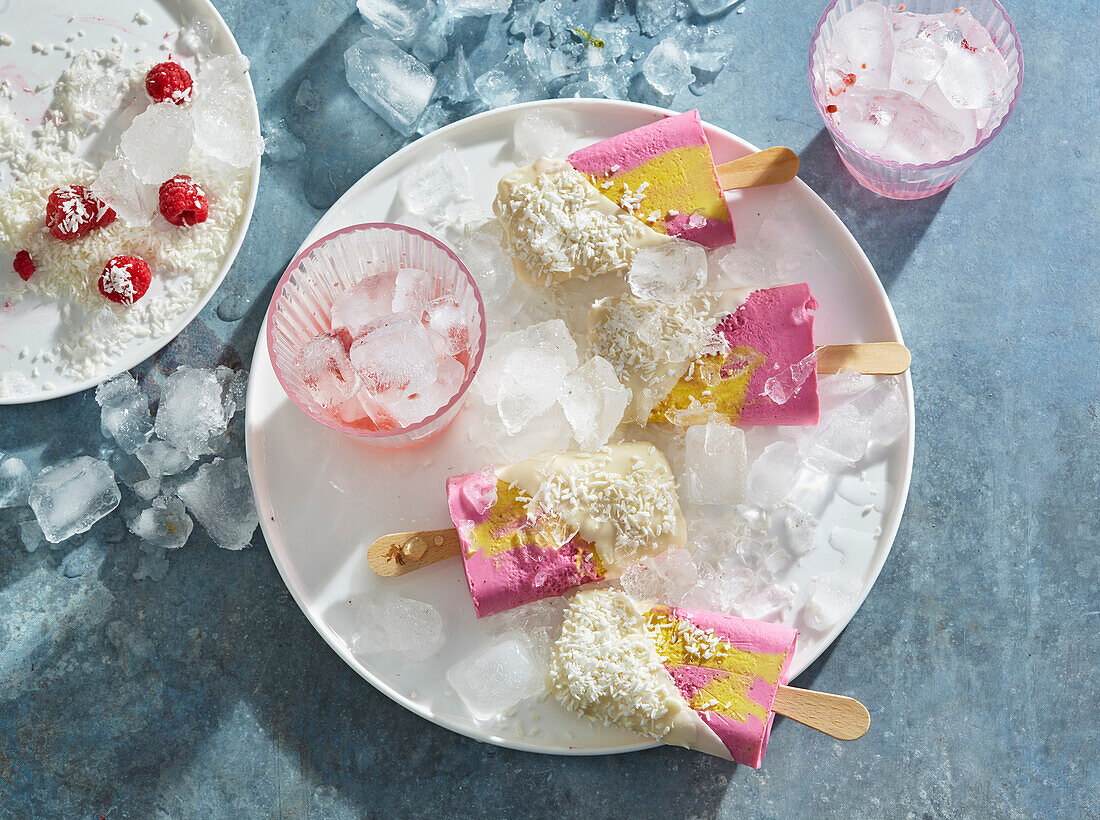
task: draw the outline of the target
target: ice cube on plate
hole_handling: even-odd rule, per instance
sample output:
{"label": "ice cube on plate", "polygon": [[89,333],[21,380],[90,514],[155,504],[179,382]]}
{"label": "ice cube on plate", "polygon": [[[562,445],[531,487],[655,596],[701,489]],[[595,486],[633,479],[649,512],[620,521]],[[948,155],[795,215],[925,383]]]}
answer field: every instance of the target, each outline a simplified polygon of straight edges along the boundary
{"label": "ice cube on plate", "polygon": [[[638,251],[628,272],[628,281],[632,293],[640,299],[676,303],[696,292],[706,284],[708,271],[708,262],[705,250],[697,244],[685,240],[671,239],[658,245],[645,247]],[[640,209],[644,213],[646,207],[643,199]]]}
{"label": "ice cube on plate", "polygon": [[158,211],[159,184],[146,184],[138,178],[130,162],[123,157],[107,159],[101,167],[97,178],[91,187],[92,192],[111,207],[122,221],[136,227],[147,226]]}
{"label": "ice cube on plate", "polygon": [[563,320],[554,319],[530,325],[522,330],[504,333],[492,344],[487,347],[478,376],[478,390],[489,404],[497,404],[500,398],[504,368],[512,355],[518,352],[537,352],[541,354],[542,360],[550,364],[548,373],[556,395],[566,374],[577,368],[579,361],[575,342]]}
{"label": "ice cube on plate", "polygon": [[793,488],[802,469],[803,464],[798,445],[791,442],[782,441],[769,444],[753,463],[749,471],[747,482],[747,497],[750,502],[766,507],[776,504],[784,499]]}
{"label": "ice cube on plate", "polygon": [[803,609],[803,618],[809,627],[821,631],[829,631],[854,609],[858,597],[863,586],[857,581],[834,576],[815,577]]}
{"label": "ice cube on plate", "polygon": [[566,377],[558,399],[572,429],[574,438],[579,449],[587,451],[595,450],[605,445],[616,428],[620,424],[631,395],[630,390],[620,384],[613,366],[605,358],[594,356]]}
{"label": "ice cube on plate", "polygon": [[236,168],[248,167],[263,151],[263,142],[253,118],[254,104],[247,73],[249,66],[248,58],[238,55],[226,55],[204,60],[195,81],[194,97],[190,109],[195,125],[195,141],[203,152],[217,160]]}
{"label": "ice cube on plate", "polygon": [[349,358],[346,337],[341,333],[320,334],[306,342],[299,351],[295,363],[303,383],[312,399],[321,408],[334,407],[349,398],[358,388],[358,380]]}
{"label": "ice cube on plate", "polygon": [[842,406],[824,418],[811,436],[800,440],[800,446],[805,454],[831,469],[851,465],[863,458],[870,438],[870,423],[867,417],[863,416],[855,406],[850,404]]}
{"label": "ice cube on plate", "polygon": [[161,391],[161,398],[154,426],[156,435],[192,458],[220,451],[224,443],[226,429],[235,412],[243,403],[247,377],[242,371],[235,372],[223,366],[210,370],[181,366],[166,379]]}
{"label": "ice cube on plate", "polygon": [[458,203],[472,199],[473,179],[469,169],[453,145],[445,144],[437,148],[431,159],[409,169],[402,175],[398,185],[398,193],[405,206],[411,213],[424,215],[434,223],[453,213]]}
{"label": "ice cube on plate", "polygon": [[154,104],[138,115],[120,137],[120,148],[140,182],[159,185],[172,177],[181,170],[186,162],[194,140],[195,125],[189,112],[170,102]]}
{"label": "ice cube on plate", "polygon": [[433,606],[425,602],[390,594],[384,594],[379,596],[355,600],[356,617],[354,630],[350,643],[353,652],[360,655],[389,651],[402,655],[418,663],[436,654],[443,644],[445,631],[441,615]]}
{"label": "ice cube on plate", "polygon": [[708,268],[708,276],[707,289],[720,290],[739,287],[757,287],[770,281],[773,275],[763,254],[759,251],[739,245],[728,245],[711,251],[707,254]]}
{"label": "ice cube on plate", "polygon": [[371,274],[336,295],[332,308],[331,325],[334,331],[343,329],[347,331],[353,339],[358,338],[373,321],[391,314],[395,288],[395,276],[389,272]]}
{"label": "ice cube on plate", "polygon": [[224,549],[239,550],[248,547],[259,520],[246,465],[243,459],[235,457],[228,459],[216,458],[210,463],[201,465],[190,480],[179,487],[177,493],[187,509],[204,528],[215,543]]}
{"label": "ice cube on plate", "polygon": [[[156,477],[179,474],[192,465],[195,459],[165,441],[154,439],[143,444],[136,450],[136,457],[141,463],[150,477]],[[124,482],[131,486],[124,477]]]}
{"label": "ice cube on plate", "polygon": [[429,103],[436,81],[430,70],[421,62],[383,37],[370,36],[352,45],[344,53],[346,79],[355,92],[369,107],[398,132],[406,136],[412,133],[417,120]]}
{"label": "ice cube on plate", "polygon": [[424,311],[433,294],[433,276],[426,271],[414,268],[401,268],[395,276],[392,309],[394,313],[407,312],[419,317]]}
{"label": "ice cube on plate", "polygon": [[384,391],[395,390],[407,395],[418,393],[428,387],[437,377],[436,357],[428,332],[417,316],[410,313],[396,313],[375,320],[366,326],[352,345],[349,353],[352,366],[366,388],[376,396]]}
{"label": "ice cube on plate", "polygon": [[642,64],[642,73],[649,84],[660,94],[671,97],[688,87],[694,78],[688,57],[676,40],[670,38],[663,40],[649,52]]}
{"label": "ice cube on plate", "polygon": [[30,487],[33,479],[25,463],[17,457],[9,457],[0,461],[0,509],[19,507],[27,504]]}
{"label": "ice cube on plate", "polygon": [[810,375],[816,371],[816,349],[802,359],[765,380],[763,393],[777,405],[783,405],[791,398],[797,394]]}
{"label": "ice cube on plate", "polygon": [[873,388],[857,398],[854,402],[856,409],[869,420],[871,440],[886,445],[890,445],[908,430],[908,408],[902,393],[900,378],[891,377],[879,381]]}
{"label": "ice cube on plate", "polygon": [[364,20],[396,41],[406,40],[415,36],[422,24],[432,12],[431,0],[358,0],[357,9]]}
{"label": "ice cube on plate", "polygon": [[478,285],[485,305],[494,305],[503,301],[508,294],[515,280],[511,258],[502,249],[499,223],[495,220],[470,233],[458,244],[458,254]]}
{"label": "ice cube on plate", "polygon": [[800,557],[814,549],[820,522],[812,515],[792,505],[786,505],[774,513],[775,520],[780,526],[780,541],[784,548],[793,556]]}
{"label": "ice cube on plate", "polygon": [[106,462],[86,456],[81,456],[43,469],[34,481],[29,492],[29,503],[47,540],[53,543],[59,543],[74,535],[87,531],[98,521],[117,507],[122,498],[113,473]]}
{"label": "ice cube on plate", "polygon": [[468,311],[453,296],[443,296],[428,303],[424,311],[425,326],[443,340],[443,352],[452,357],[469,352],[471,347],[471,319]]}
{"label": "ice cube on plate", "polygon": [[544,690],[543,673],[523,635],[513,634],[484,648],[451,667],[446,674],[447,680],[475,719],[483,721],[500,716],[523,700]]}
{"label": "ice cube on plate", "polygon": [[129,373],[123,373],[97,386],[94,398],[101,408],[101,429],[104,435],[114,438],[123,451],[132,454],[149,439],[153,424],[147,399],[135,380]]}
{"label": "ice cube on plate", "polygon": [[627,568],[620,580],[623,590],[638,600],[655,600],[663,603],[678,604],[685,594],[695,586],[699,577],[698,568],[690,552],[684,549],[673,549],[661,555],[646,557]]}
{"label": "ice cube on plate", "polygon": [[178,498],[162,495],[153,499],[150,507],[144,509],[128,523],[128,530],[150,545],[162,549],[178,549],[186,543],[193,529],[192,519],[187,514],[183,503]]}
{"label": "ice cube on plate", "polygon": [[568,154],[577,137],[577,124],[575,118],[567,112],[548,110],[540,111],[536,110],[525,113],[517,119],[513,133],[513,139],[515,151],[514,160],[517,165],[524,165],[542,157],[563,157]]}
{"label": "ice cube on plate", "polygon": [[711,422],[705,425],[695,425],[688,428],[685,438],[686,493],[689,500],[695,503],[732,505],[740,503],[745,499],[746,475],[748,468],[745,436],[741,428],[722,422]]}

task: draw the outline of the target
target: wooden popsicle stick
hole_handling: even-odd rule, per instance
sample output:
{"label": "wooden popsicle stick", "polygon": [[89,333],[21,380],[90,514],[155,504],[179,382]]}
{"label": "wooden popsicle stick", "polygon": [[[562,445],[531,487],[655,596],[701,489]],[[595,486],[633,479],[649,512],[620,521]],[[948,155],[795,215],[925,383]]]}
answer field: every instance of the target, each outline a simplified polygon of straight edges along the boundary
{"label": "wooden popsicle stick", "polygon": [[882,342],[840,345],[825,345],[817,349],[817,373],[822,374],[831,374],[849,371],[872,375],[896,375],[907,371],[911,362],[911,354],[905,346],[895,342]]}
{"label": "wooden popsicle stick", "polygon": [[784,147],[772,147],[720,165],[716,167],[717,175],[723,190],[730,190],[784,183],[794,178],[799,171],[799,158],[793,151]]}
{"label": "wooden popsicle stick", "polygon": [[453,528],[446,529],[388,534],[376,539],[368,549],[367,558],[369,567],[379,576],[396,577],[460,554],[461,546],[457,531]]}
{"label": "wooden popsicle stick", "polygon": [[773,711],[839,740],[855,740],[864,735],[870,727],[870,715],[865,706],[853,698],[834,694],[796,688],[780,685],[773,704]]}

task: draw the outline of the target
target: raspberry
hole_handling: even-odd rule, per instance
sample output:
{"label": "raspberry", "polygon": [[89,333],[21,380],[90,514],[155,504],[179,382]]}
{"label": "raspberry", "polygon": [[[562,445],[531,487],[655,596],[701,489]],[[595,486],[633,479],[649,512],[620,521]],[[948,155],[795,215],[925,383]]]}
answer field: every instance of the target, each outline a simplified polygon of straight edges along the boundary
{"label": "raspberry", "polygon": [[174,62],[167,61],[153,66],[146,75],[145,85],[147,93],[154,102],[171,102],[178,106],[183,106],[189,103],[192,97],[193,80],[186,69]]}
{"label": "raspberry", "polygon": [[204,191],[189,175],[177,175],[162,184],[159,190],[159,211],[169,223],[178,226],[192,226],[206,221],[209,210],[208,200]]}
{"label": "raspberry", "polygon": [[36,269],[35,263],[29,253],[25,250],[20,250],[16,255],[13,262],[13,268],[23,281],[28,281]]}
{"label": "raspberry", "polygon": [[151,272],[146,262],[138,256],[116,256],[108,261],[98,281],[99,290],[107,300],[126,305],[130,305],[141,298],[147,291],[151,281]]}
{"label": "raspberry", "polygon": [[46,212],[46,225],[53,237],[67,241],[83,235],[96,228],[106,227],[116,219],[116,213],[106,204],[85,187],[80,185],[71,185],[55,189],[48,197]]}

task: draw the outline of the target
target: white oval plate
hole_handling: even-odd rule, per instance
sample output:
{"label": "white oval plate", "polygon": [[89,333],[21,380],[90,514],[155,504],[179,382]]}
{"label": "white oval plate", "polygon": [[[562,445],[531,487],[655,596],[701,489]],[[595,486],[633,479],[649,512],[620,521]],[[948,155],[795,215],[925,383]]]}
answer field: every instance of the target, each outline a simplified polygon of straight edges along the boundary
{"label": "white oval plate", "polygon": [[[374,576],[365,562],[367,545],[384,533],[450,526],[445,503],[445,478],[484,466],[461,423],[424,447],[395,452],[376,449],[314,423],[289,400],[275,378],[267,351],[265,325],[260,331],[253,359],[247,403],[246,440],[250,471],[270,552],[292,595],[319,633],[353,669],[392,699],[435,723],[476,739],[523,750],[562,754],[598,754],[636,750],[656,745],[622,731],[597,726],[568,713],[551,699],[525,701],[512,718],[476,722],[446,682],[445,671],[491,639],[487,627],[476,620],[460,561],[455,558],[393,580]],[[666,111],[640,104],[599,100],[558,100],[524,104],[481,114],[426,136],[379,164],[340,198],[303,242],[303,247],[327,233],[354,223],[393,220],[401,211],[394,198],[403,171],[433,155],[445,141],[455,145],[474,174],[474,198],[488,209],[499,177],[512,166],[511,136],[517,116],[531,108],[552,107],[572,112],[590,142],[660,119]],[[865,255],[839,218],[800,180],[781,189],[792,193],[797,227],[822,255],[804,274],[820,304],[814,325],[819,343],[902,340],[889,300]],[[822,540],[837,525],[879,535],[868,550],[847,557],[823,544],[785,577],[805,589],[810,578],[830,572],[861,582],[860,604],[871,588],[889,552],[904,508],[913,459],[912,384],[906,375],[903,386],[909,409],[909,431],[872,463],[860,466],[883,500],[871,513],[835,498],[820,516]],[[385,591],[429,602],[441,612],[447,636],[441,652],[420,664],[388,652],[359,658],[350,649],[353,624],[349,599]],[[781,191],[776,187],[731,194],[731,208],[739,233],[752,231]],[[803,633],[792,665],[798,675],[834,640],[856,609],[828,633]],[[756,151],[752,145],[718,128],[706,127],[716,160],[722,162]]]}
{"label": "white oval plate", "polygon": [[[31,52],[32,43],[61,44],[81,30],[85,34],[68,43],[74,50],[104,48],[118,45],[111,38],[120,38],[128,61],[167,59],[167,53],[158,49],[166,34],[198,18],[208,23],[214,41],[210,44],[215,55],[241,55],[241,51],[226,23],[208,0],[85,0],[76,5],[69,0],[11,0],[0,18],[0,31],[13,38],[13,45],[0,47],[0,76],[10,79],[17,96],[8,104],[12,113],[33,123],[40,122],[48,101],[49,89],[38,95],[31,90],[40,84],[53,81],[69,62],[62,51],[51,51],[44,55]],[[51,349],[61,320],[55,300],[33,296],[0,311],[0,373],[12,371],[23,374],[32,384],[31,394],[0,398],[0,405],[36,402],[83,391],[139,364],[169,343],[197,316],[224,280],[244,240],[256,200],[260,166],[258,157],[251,169],[251,184],[241,222],[214,281],[190,309],[176,319],[166,333],[148,338],[136,338],[127,343],[112,365],[90,378],[77,379],[55,371],[54,367],[19,357],[21,349]],[[14,276],[9,255],[0,255],[0,277]],[[254,92],[250,93],[254,123],[258,132],[259,116]],[[143,12],[150,20],[144,25],[135,22],[135,16]],[[149,295],[156,296],[159,284],[155,278]],[[132,47],[140,45],[142,51],[135,53]]]}

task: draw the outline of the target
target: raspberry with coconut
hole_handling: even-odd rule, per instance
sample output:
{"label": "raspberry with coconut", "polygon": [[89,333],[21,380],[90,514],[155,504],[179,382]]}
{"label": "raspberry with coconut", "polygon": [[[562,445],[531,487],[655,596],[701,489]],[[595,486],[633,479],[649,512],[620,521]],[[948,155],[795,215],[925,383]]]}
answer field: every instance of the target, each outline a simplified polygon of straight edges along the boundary
{"label": "raspberry with coconut", "polygon": [[178,106],[185,106],[191,101],[193,89],[193,81],[188,71],[180,65],[170,61],[166,61],[153,66],[146,75],[145,86],[147,93],[154,102],[170,102]]}
{"label": "raspberry with coconut", "polygon": [[120,255],[109,260],[98,280],[98,286],[102,295],[110,301],[129,306],[144,296],[148,289],[151,281],[151,272],[147,263],[141,258],[136,256]]}
{"label": "raspberry with coconut", "polygon": [[16,255],[13,261],[13,268],[23,281],[28,281],[36,270],[36,266],[28,251],[24,250],[20,250]]}
{"label": "raspberry with coconut", "polygon": [[53,237],[66,242],[77,238],[95,229],[105,227],[113,222],[116,217],[115,211],[97,197],[87,187],[80,185],[70,185],[54,189],[48,197],[46,209],[46,225]]}
{"label": "raspberry with coconut", "polygon": [[163,217],[170,223],[177,226],[191,226],[207,221],[209,210],[209,203],[205,191],[190,176],[181,174],[164,182],[159,189],[159,210]]}

